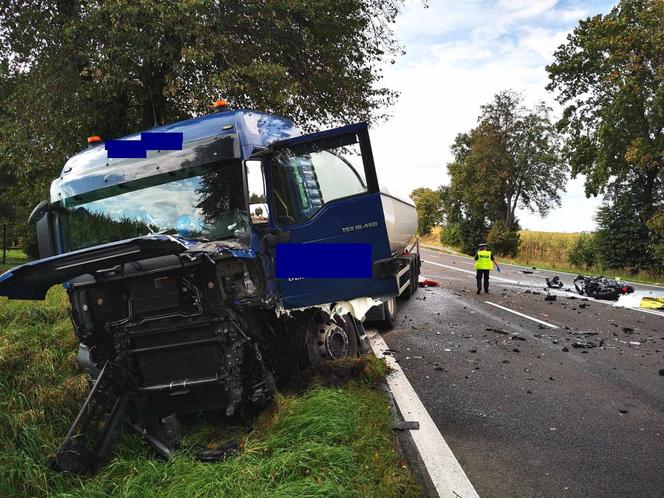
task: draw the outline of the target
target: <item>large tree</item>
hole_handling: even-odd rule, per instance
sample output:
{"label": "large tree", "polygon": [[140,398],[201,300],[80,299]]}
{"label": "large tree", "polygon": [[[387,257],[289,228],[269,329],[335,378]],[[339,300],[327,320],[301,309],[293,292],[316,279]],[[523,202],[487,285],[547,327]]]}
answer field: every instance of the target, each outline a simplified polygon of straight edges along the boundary
{"label": "large tree", "polygon": [[437,226],[441,223],[443,215],[443,199],[441,195],[441,190],[436,191],[429,188],[422,187],[416,189],[411,192],[410,197],[415,203],[418,217],[418,235],[427,235]]}
{"label": "large tree", "polygon": [[572,175],[586,174],[586,195],[608,194],[604,213],[615,203],[618,211],[627,196],[634,206],[636,215],[632,222],[639,224],[639,234],[649,238],[653,237],[648,228],[655,231],[662,225],[655,220],[662,217],[662,183],[664,175],[664,0],[623,0],[606,15],[600,15],[581,21],[562,46],[554,53],[555,61],[547,67],[550,79],[549,90],[556,92],[557,99],[564,107],[564,113],[559,125],[568,136],[565,151],[572,167]]}
{"label": "large tree", "polygon": [[656,183],[664,167],[664,2],[660,0],[623,0],[607,15],[599,15],[580,22],[564,44],[557,49],[554,55],[555,61],[547,67],[550,79],[549,90],[556,92],[557,99],[564,107],[564,114],[559,126],[568,134],[566,152],[572,167],[572,175],[587,174],[586,191],[590,196],[600,194],[613,181],[623,181],[634,169],[645,172],[642,186],[646,198],[653,195]]}
{"label": "large tree", "polygon": [[452,147],[454,161],[447,166],[451,180],[449,196],[456,201],[465,219],[470,221],[473,243],[486,236],[492,224],[501,232],[515,232],[518,227],[516,211],[519,207],[545,216],[553,206],[560,204],[560,193],[564,188],[567,177],[567,167],[561,159],[559,137],[550,119],[550,110],[542,102],[531,109],[526,108],[520,95],[511,91],[503,91],[496,95],[493,101],[482,106],[478,126],[468,132],[458,135]]}
{"label": "large tree", "polygon": [[[0,95],[0,170],[11,170],[18,183],[21,205],[33,203],[46,196],[48,184],[69,156],[81,148],[87,135],[100,134],[107,139],[206,111],[213,100],[223,95],[236,107],[249,107],[284,115],[301,124],[317,126],[380,118],[396,94],[380,85],[380,66],[401,52],[391,28],[402,0],[224,0],[197,0],[182,2],[147,0],[116,0],[94,1],[70,0],[0,0],[0,67],[6,68],[1,78],[12,83],[12,92]],[[18,212],[23,219],[27,206]]]}

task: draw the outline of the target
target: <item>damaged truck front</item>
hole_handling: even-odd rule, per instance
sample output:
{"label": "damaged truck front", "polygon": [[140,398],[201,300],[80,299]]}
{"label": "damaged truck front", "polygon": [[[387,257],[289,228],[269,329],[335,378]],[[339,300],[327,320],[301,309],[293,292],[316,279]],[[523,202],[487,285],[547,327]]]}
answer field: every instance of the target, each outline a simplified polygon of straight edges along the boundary
{"label": "damaged truck front", "polygon": [[[395,320],[395,296],[416,291],[420,257],[406,248],[414,239],[416,220],[413,205],[380,192],[365,123],[305,136],[287,119],[253,111],[239,110],[215,113],[91,147],[71,158],[51,187],[50,199],[36,207],[29,220],[36,224],[41,259],[0,274],[0,295],[15,299],[44,299],[48,288],[62,282],[70,299],[72,323],[80,345],[77,362],[91,378],[91,390],[53,462],[56,469],[85,474],[100,466],[110,454],[121,424],[126,419],[161,455],[169,457],[179,444],[182,432],[178,416],[203,411],[223,411],[228,417],[260,409],[273,399],[277,383],[320,361],[356,355],[363,350],[363,319],[368,312],[389,326]],[[205,460],[224,456],[208,452],[198,455]]]}

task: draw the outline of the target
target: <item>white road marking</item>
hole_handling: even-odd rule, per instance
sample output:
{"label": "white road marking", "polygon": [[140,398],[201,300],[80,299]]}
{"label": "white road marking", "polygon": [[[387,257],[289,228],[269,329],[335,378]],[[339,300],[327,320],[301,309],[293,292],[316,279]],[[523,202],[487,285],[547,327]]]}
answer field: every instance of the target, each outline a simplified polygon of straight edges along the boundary
{"label": "white road marking", "polygon": [[432,481],[438,493],[441,498],[480,498],[463,470],[399,365],[392,356],[383,354],[389,349],[382,336],[374,331],[368,331],[368,337],[375,355],[379,358],[385,358],[388,365],[393,371],[387,378],[388,385],[399,408],[405,420],[418,421],[420,426],[419,430],[409,431],[412,437]]}
{"label": "white road marking", "polygon": [[541,324],[554,329],[558,329],[559,327],[539,319],[533,317],[508,308],[489,301],[484,302],[488,304],[506,311]]}

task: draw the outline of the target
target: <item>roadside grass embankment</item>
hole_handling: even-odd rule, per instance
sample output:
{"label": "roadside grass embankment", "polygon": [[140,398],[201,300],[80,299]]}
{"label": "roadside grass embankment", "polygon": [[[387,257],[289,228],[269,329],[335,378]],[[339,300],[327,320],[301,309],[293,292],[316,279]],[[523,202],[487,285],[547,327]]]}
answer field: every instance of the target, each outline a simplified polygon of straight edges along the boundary
{"label": "roadside grass embankment", "polygon": [[[80,477],[49,470],[49,462],[73,420],[87,391],[87,379],[78,371],[75,361],[77,346],[67,314],[67,297],[61,287],[51,289],[45,302],[15,302],[0,298],[0,497],[79,496],[148,496],[171,497],[219,496],[240,497],[269,496],[359,496],[374,497],[419,496],[419,487],[396,446],[392,429],[392,417],[385,393],[377,387],[388,368],[373,357],[366,358],[360,376],[337,387],[324,387],[325,381],[315,382],[302,393],[280,394],[272,407],[250,422],[240,422],[226,426],[200,418],[187,422],[190,427],[182,449],[169,461],[160,460],[126,425],[112,460],[95,475]],[[201,463],[191,457],[191,449],[198,444],[212,448],[227,442],[230,434],[239,444],[237,455],[217,463]]]}
{"label": "roadside grass embankment", "polygon": [[[596,266],[588,268],[583,268],[569,263],[570,254],[582,233],[547,232],[523,230],[519,232],[520,240],[518,256],[512,258],[501,256],[498,261],[525,266],[534,266],[542,269],[596,276],[619,277],[634,282],[657,284],[662,282],[661,276],[655,275],[642,271],[635,274],[627,269],[604,269]],[[440,227],[436,227],[430,234],[420,237],[421,244],[433,246],[452,252],[462,253],[459,248],[443,246],[440,240]]]}

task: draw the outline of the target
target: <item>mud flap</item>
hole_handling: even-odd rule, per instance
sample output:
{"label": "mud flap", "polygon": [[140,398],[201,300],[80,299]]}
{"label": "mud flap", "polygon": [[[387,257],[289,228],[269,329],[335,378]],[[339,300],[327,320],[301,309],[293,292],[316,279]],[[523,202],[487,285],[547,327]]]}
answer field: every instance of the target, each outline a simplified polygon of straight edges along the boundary
{"label": "mud flap", "polygon": [[93,471],[104,463],[110,457],[118,436],[121,424],[127,411],[129,395],[123,381],[124,377],[121,372],[114,371],[107,362],[100,373],[63,442],[58,450],[52,463],[52,469],[60,471],[64,471],[76,474],[85,474]]}

